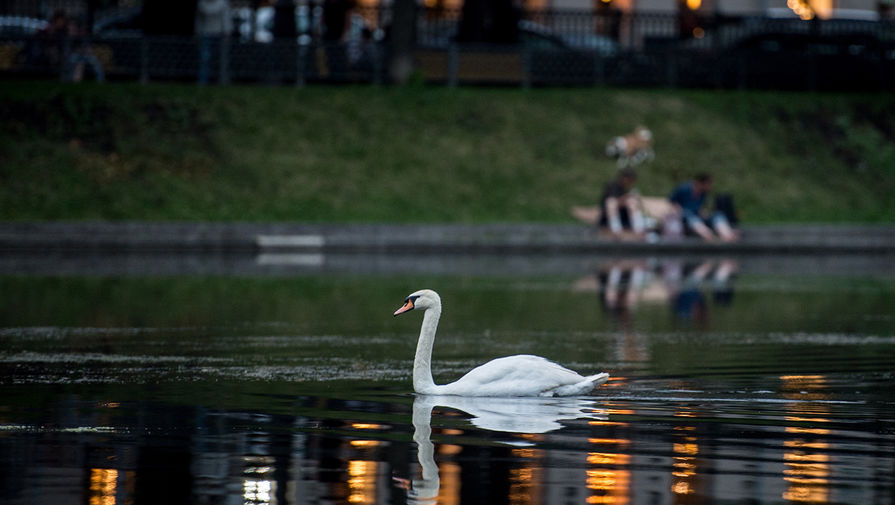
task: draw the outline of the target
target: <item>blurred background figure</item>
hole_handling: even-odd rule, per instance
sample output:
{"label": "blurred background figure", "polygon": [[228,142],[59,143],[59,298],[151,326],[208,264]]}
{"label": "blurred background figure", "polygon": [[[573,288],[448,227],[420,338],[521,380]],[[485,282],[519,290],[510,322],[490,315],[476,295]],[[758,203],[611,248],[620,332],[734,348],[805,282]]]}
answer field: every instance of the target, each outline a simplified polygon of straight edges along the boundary
{"label": "blurred background figure", "polygon": [[645,230],[644,217],[641,208],[639,194],[635,188],[637,176],[636,171],[630,167],[620,170],[616,178],[606,184],[601,199],[600,208],[601,212],[598,224],[601,229],[607,229],[612,236],[619,238],[643,238]]}
{"label": "blurred background figure", "polygon": [[37,32],[37,37],[39,41],[32,51],[32,60],[36,63],[56,68],[60,68],[64,63],[64,48],[65,40],[68,36],[69,28],[69,20],[65,11],[60,9],[55,11],[50,18],[47,26]]}
{"label": "blurred background figure", "polygon": [[298,34],[298,31],[295,16],[295,4],[293,0],[277,0],[273,7],[273,26],[272,31],[274,39],[284,39],[295,40]]}
{"label": "blurred background figure", "polygon": [[347,29],[343,39],[345,43],[348,60],[349,64],[352,68],[357,67],[363,62],[371,57],[369,53],[372,47],[374,38],[374,33],[364,17],[359,11],[356,4],[349,12]]}
{"label": "blurred background figure", "polygon": [[350,16],[355,4],[352,0],[324,0],[323,7],[323,21],[324,25],[323,38],[325,41],[335,43],[342,42],[350,23]]}
{"label": "blurred background figure", "polygon": [[258,7],[255,11],[254,16],[254,38],[255,42],[264,43],[269,43],[274,41],[274,28],[275,10],[273,0],[261,0]]}
{"label": "blurred background figure", "polygon": [[708,241],[713,241],[720,238],[724,242],[738,241],[739,235],[732,227],[727,215],[735,215],[732,199],[728,197],[726,208],[727,212],[716,209],[710,212],[705,212],[704,207],[708,194],[712,187],[712,176],[707,173],[699,173],[691,180],[678,185],[668,198],[680,213],[684,228],[686,233],[697,235]]}
{"label": "blurred background figure", "polygon": [[105,76],[103,65],[95,54],[87,36],[87,32],[83,25],[68,15],[65,10],[59,9],[53,13],[46,28],[38,32],[38,42],[33,58],[49,66],[59,68],[63,82],[81,82],[88,66],[92,72],[97,82],[104,82]]}
{"label": "blurred background figure", "polygon": [[323,19],[322,36],[326,58],[322,65],[326,73],[340,75],[346,72],[350,64],[347,44],[351,35],[352,14],[355,8],[355,2],[351,0],[323,0]]}
{"label": "blurred background figure", "polygon": [[[209,84],[210,64],[213,50],[216,46],[220,52],[226,47],[226,40],[232,30],[232,23],[229,4],[229,0],[199,0],[197,5],[195,21],[195,32],[199,40],[199,65],[198,82],[202,85]],[[222,68],[225,57],[220,57]],[[219,78],[223,75],[219,67]]]}

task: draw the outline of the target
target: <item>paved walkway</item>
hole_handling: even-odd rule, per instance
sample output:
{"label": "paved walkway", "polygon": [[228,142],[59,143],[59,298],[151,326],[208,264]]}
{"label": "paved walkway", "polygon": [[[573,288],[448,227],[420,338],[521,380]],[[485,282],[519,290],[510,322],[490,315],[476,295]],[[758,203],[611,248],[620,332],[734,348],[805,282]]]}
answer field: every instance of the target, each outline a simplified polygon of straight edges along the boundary
{"label": "paved walkway", "polygon": [[705,243],[695,238],[673,241],[663,240],[653,243],[611,241],[596,236],[591,229],[579,224],[321,224],[284,223],[150,222],[0,222],[0,251],[202,252],[315,252],[338,253],[511,253],[520,254],[554,252],[576,253],[581,252],[651,254],[700,253],[764,253],[829,254],[858,253],[895,254],[895,225],[805,225],[749,226],[743,228],[743,239],[735,244]]}

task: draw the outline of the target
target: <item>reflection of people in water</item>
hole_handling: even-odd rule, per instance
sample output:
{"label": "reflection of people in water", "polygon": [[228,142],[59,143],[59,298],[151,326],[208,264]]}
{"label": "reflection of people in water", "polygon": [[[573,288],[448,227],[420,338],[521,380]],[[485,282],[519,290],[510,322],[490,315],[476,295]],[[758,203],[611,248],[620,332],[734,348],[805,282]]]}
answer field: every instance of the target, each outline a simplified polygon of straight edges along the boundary
{"label": "reflection of people in water", "polygon": [[671,305],[674,315],[681,319],[703,322],[707,320],[707,310],[705,297],[701,291],[701,284],[712,268],[712,263],[707,261],[696,265],[688,264],[676,264],[667,266],[667,271],[680,270],[680,273],[672,273],[668,278],[679,279],[679,288],[671,295]]}
{"label": "reflection of people in water", "polygon": [[574,291],[595,291],[599,293],[602,309],[625,325],[629,325],[633,314],[641,303],[652,302],[669,303],[674,314],[682,319],[705,322],[708,314],[708,302],[704,292],[705,284],[709,282],[714,304],[719,306],[731,304],[733,297],[733,279],[738,269],[737,263],[731,259],[707,260],[693,263],[675,259],[658,262],[646,260],[615,260],[602,263],[596,273],[578,280],[573,287]]}
{"label": "reflection of people in water", "polygon": [[696,264],[685,264],[679,263],[666,265],[664,270],[666,282],[669,286],[678,285],[677,289],[672,289],[671,304],[674,315],[681,319],[704,324],[708,318],[708,306],[706,297],[703,291],[703,286],[706,280],[712,280],[711,288],[715,302],[721,305],[730,305],[733,295],[732,278],[738,269],[735,262],[731,260],[722,260],[718,262],[707,260]]}
{"label": "reflection of people in water", "polygon": [[622,261],[604,265],[597,274],[601,304],[603,310],[625,320],[637,308],[639,290],[643,284],[646,274],[646,265],[638,261],[626,262]]}
{"label": "reflection of people in water", "polygon": [[715,271],[712,279],[713,283],[712,287],[713,299],[716,305],[723,306],[728,306],[732,304],[734,291],[733,286],[733,279],[738,270],[738,266],[735,261],[729,260],[721,260]]}
{"label": "reflection of people in water", "polygon": [[652,272],[650,266],[646,261],[638,260],[620,260],[606,262],[597,267],[596,272],[578,280],[573,287],[573,291],[580,292],[599,292],[601,306],[605,311],[615,314],[622,314],[633,311],[641,299],[642,292],[652,280]]}
{"label": "reflection of people in water", "polygon": [[573,291],[580,292],[597,292],[600,300],[600,305],[603,311],[624,322],[633,314],[641,303],[658,300],[667,300],[667,294],[661,280],[657,275],[657,269],[652,260],[634,259],[625,259],[608,261],[599,265],[595,272],[578,280],[573,287]]}

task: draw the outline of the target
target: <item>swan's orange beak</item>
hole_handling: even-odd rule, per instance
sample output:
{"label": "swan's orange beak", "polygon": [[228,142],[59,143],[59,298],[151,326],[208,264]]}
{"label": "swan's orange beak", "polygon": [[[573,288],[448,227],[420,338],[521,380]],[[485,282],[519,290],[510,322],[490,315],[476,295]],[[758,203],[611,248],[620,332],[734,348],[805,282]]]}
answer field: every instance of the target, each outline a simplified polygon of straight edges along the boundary
{"label": "swan's orange beak", "polygon": [[414,309],[413,299],[407,299],[402,307],[398,309],[398,310],[394,312],[394,316],[396,316],[403,313],[411,310]]}

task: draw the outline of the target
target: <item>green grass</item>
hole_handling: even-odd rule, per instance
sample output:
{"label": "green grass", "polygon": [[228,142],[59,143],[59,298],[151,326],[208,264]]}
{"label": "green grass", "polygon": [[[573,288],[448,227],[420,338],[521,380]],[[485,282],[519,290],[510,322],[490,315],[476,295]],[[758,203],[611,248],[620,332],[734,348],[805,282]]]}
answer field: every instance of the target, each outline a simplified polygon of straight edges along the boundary
{"label": "green grass", "polygon": [[513,89],[417,87],[196,87],[191,85],[79,84],[5,81],[0,86],[0,220],[100,219],[355,222],[455,222],[570,221],[569,206],[596,202],[603,183],[614,175],[617,166],[602,153],[607,139],[644,123],[655,133],[656,160],[641,167],[639,185],[645,195],[666,195],[675,183],[701,170],[714,172],[717,190],[732,192],[747,222],[887,222],[895,219],[895,94],[829,95],[794,93],[592,89]]}

